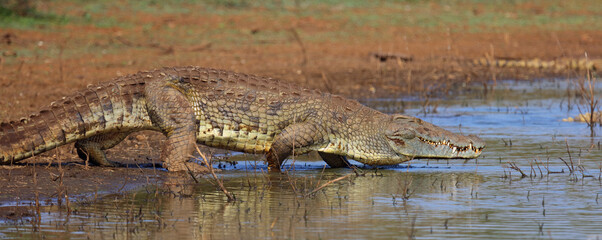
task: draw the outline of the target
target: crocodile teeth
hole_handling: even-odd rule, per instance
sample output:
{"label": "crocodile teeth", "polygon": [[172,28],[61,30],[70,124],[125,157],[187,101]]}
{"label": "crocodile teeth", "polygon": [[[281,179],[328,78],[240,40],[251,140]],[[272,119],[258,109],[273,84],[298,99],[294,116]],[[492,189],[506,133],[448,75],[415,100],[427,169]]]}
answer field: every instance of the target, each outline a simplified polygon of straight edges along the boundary
{"label": "crocodile teeth", "polygon": [[450,140],[446,140],[438,141],[437,142],[420,137],[418,137],[418,139],[425,143],[432,145],[436,147],[442,146],[446,146],[451,149],[453,153],[463,153],[469,151],[469,150],[478,153],[482,151],[482,148],[478,148],[476,147],[471,143],[470,142],[468,146],[457,146],[453,144],[452,144]]}

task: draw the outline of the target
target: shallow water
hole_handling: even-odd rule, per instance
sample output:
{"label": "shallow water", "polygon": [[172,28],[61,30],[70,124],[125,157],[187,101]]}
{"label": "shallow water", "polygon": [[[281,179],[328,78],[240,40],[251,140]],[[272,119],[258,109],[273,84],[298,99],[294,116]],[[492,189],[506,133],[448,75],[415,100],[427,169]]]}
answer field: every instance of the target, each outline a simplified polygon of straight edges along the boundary
{"label": "shallow water", "polygon": [[[415,115],[452,131],[480,135],[488,144],[483,156],[476,160],[415,160],[409,163],[382,169],[361,168],[362,177],[347,169],[323,169],[324,163],[312,155],[295,160],[294,169],[287,174],[264,174],[266,166],[243,155],[236,156],[240,160],[235,166],[227,165],[219,175],[225,186],[238,200],[230,203],[211,179],[203,179],[197,184],[182,184],[178,178],[162,187],[151,186],[123,195],[107,196],[96,202],[75,204],[69,213],[63,208],[44,206],[39,226],[26,220],[0,223],[0,238],[60,237],[101,239],[108,238],[239,238],[352,239],[381,238],[385,239],[414,237],[427,239],[456,238],[517,238],[596,239],[602,237],[602,182],[600,177],[602,164],[599,137],[589,137],[589,129],[582,123],[561,122],[562,118],[577,115],[579,111],[575,104],[568,110],[567,81],[515,82],[511,81],[499,82],[496,91],[485,95],[479,90],[451,99],[435,99],[436,112],[425,114],[420,102],[403,99],[364,99],[365,104],[387,112],[404,108],[407,115]],[[345,177],[312,194],[313,189],[339,177]],[[527,176],[522,179],[520,173],[509,168],[509,163],[515,163]],[[575,171],[572,175],[560,158],[573,163]]]}

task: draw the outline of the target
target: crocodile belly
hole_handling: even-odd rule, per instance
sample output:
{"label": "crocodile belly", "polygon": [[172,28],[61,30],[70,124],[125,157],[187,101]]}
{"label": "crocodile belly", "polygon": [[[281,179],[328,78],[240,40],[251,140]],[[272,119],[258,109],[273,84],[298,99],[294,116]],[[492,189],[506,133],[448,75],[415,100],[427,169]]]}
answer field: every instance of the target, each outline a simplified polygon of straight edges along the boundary
{"label": "crocodile belly", "polygon": [[197,136],[197,142],[212,147],[243,152],[247,153],[260,154],[267,153],[271,146],[273,140],[273,136],[254,130],[238,129],[234,129],[226,125],[222,128],[217,128],[208,123],[204,124],[202,122],[199,126],[199,130]]}

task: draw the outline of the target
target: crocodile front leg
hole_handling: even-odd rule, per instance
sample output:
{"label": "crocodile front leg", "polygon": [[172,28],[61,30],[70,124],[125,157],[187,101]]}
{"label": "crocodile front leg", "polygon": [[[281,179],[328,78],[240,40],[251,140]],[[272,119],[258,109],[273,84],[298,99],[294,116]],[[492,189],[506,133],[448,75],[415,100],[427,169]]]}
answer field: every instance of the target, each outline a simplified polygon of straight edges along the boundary
{"label": "crocodile front leg", "polygon": [[194,152],[196,141],[196,136],[197,127],[196,120],[191,103],[187,99],[182,93],[175,89],[162,83],[158,83],[147,87],[147,107],[151,120],[161,131],[167,138],[161,149],[161,159],[164,163],[164,167],[170,171],[188,171],[201,172],[207,170],[198,164],[188,161]]}
{"label": "crocodile front leg", "polygon": [[268,170],[272,172],[280,172],[281,166],[284,160],[293,153],[293,149],[308,147],[317,142],[321,139],[323,135],[314,124],[306,123],[297,123],[288,126],[279,134],[274,137],[272,145],[269,151],[268,151],[266,159],[268,163]]}

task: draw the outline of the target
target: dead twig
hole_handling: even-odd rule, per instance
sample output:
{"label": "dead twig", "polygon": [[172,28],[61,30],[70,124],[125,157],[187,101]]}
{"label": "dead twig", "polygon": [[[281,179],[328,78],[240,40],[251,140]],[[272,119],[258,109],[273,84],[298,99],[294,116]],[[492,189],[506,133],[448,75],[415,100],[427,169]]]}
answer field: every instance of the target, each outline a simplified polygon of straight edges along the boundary
{"label": "dead twig", "polygon": [[517,171],[521,174],[521,178],[524,178],[528,176],[515,164],[517,163],[512,162],[508,162],[509,166],[509,168]]}
{"label": "dead twig", "polygon": [[338,178],[332,180],[326,183],[315,189],[309,193],[305,195],[306,197],[311,195],[317,192],[327,186],[331,184],[347,178],[351,176],[356,173],[349,173],[349,174],[342,176]]}
{"label": "dead twig", "polygon": [[404,184],[402,190],[402,199],[405,201],[409,200],[412,195],[414,192],[409,189],[413,181],[413,177],[411,175],[407,174],[404,180]]}
{"label": "dead twig", "polygon": [[291,28],[290,30],[295,40],[300,47],[302,52],[303,58],[303,62],[302,60],[301,66],[304,67],[306,66],[308,62],[308,58],[306,49],[296,29],[295,28]]}
{"label": "dead twig", "polygon": [[574,173],[575,170],[574,165],[570,151],[570,148],[568,144],[568,140],[565,139],[565,141],[568,157],[569,155],[569,159],[570,165],[562,158],[560,156],[560,160],[562,160],[568,168],[570,173]]}
{"label": "dead twig", "polygon": [[[596,78],[592,74],[587,68],[586,77],[578,79],[577,85],[579,89],[580,94],[584,103],[583,107],[587,109],[586,111],[582,111],[581,105],[578,105],[578,109],[580,113],[580,116],[583,116],[583,119],[587,124],[590,130],[590,137],[595,137],[595,128],[596,124],[602,123],[602,119],[599,112],[599,101],[596,95],[595,87],[596,83]],[[588,56],[585,52],[585,58],[588,62]]]}
{"label": "dead twig", "polygon": [[570,173],[573,173],[574,171],[575,170],[571,167],[572,166],[568,164],[563,158],[559,157],[560,160],[564,162],[563,163],[568,167]]}
{"label": "dead twig", "polygon": [[199,148],[195,144],[195,147],[200,156],[211,174],[224,194],[228,197],[228,202],[232,202],[236,201],[236,199],[234,195],[227,190],[223,184],[223,183],[217,176],[212,166],[207,159],[205,155],[201,152]]}
{"label": "dead twig", "polygon": [[34,220],[31,222],[33,223],[36,230],[39,229],[41,221],[41,207],[39,199],[39,193],[37,179],[36,164],[33,164],[33,180],[35,191],[35,212],[36,212]]}
{"label": "dead twig", "polygon": [[539,164],[536,158],[535,160],[534,160],[537,167],[540,173],[540,177],[543,177],[543,173]]}

